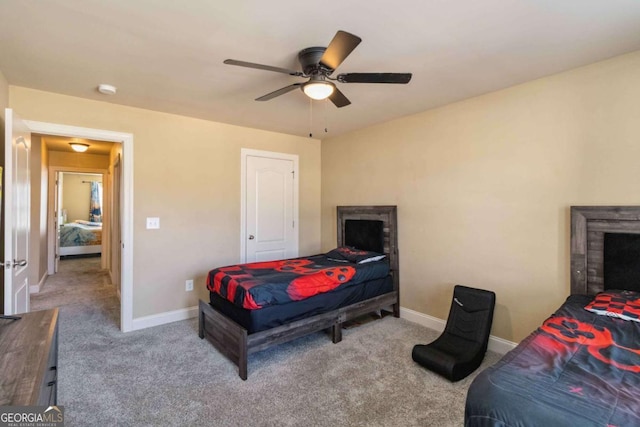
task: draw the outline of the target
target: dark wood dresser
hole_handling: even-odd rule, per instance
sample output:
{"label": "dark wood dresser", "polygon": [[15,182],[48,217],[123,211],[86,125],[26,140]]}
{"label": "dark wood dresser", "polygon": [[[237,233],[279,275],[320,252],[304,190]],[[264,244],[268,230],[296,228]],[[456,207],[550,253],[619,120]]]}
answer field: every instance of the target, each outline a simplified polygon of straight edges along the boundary
{"label": "dark wood dresser", "polygon": [[0,319],[0,406],[57,405],[58,324],[58,308],[51,310],[38,311],[19,315],[22,319],[16,320],[8,320]]}

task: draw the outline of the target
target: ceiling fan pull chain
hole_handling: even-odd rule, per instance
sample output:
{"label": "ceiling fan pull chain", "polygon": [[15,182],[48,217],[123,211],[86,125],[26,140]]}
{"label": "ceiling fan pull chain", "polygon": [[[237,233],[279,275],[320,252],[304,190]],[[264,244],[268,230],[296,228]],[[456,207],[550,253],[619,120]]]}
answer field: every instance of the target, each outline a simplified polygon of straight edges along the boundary
{"label": "ceiling fan pull chain", "polygon": [[309,133],[309,137],[312,138],[313,136],[312,132],[313,122],[312,118],[313,120],[312,110],[313,102],[311,98],[309,98],[309,128],[310,132]]}
{"label": "ceiling fan pull chain", "polygon": [[324,104],[324,129],[325,133],[328,133],[327,118],[327,111],[328,99],[325,99]]}

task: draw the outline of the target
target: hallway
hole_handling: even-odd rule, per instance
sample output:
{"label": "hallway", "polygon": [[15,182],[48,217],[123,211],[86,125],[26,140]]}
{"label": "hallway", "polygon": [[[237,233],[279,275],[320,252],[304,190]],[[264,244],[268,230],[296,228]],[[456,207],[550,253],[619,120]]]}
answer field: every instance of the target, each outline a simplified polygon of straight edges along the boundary
{"label": "hallway", "polygon": [[119,328],[120,318],[120,302],[117,296],[115,287],[111,282],[107,271],[101,269],[100,257],[61,259],[58,273],[48,277],[40,293],[31,295],[31,311],[43,310],[56,307],[60,308],[61,316],[72,316],[74,312],[92,312],[107,317],[115,327]]}

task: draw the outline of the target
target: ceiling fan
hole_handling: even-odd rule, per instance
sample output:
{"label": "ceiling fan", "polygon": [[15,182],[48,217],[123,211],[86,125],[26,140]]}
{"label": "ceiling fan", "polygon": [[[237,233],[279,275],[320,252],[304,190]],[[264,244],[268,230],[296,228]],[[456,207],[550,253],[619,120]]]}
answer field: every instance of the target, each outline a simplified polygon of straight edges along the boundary
{"label": "ceiling fan", "polygon": [[233,65],[270,71],[286,74],[297,77],[309,78],[305,83],[295,83],[267,94],[256,99],[256,101],[266,101],[287,93],[299,87],[308,96],[313,99],[320,100],[328,98],[338,108],[352,104],[349,100],[336,86],[334,82],[345,83],[370,83],[407,84],[411,79],[412,73],[350,73],[338,74],[335,78],[330,77],[336,69],[357,46],[361,42],[361,38],[344,31],[338,31],[327,47],[311,47],[301,50],[297,55],[303,71],[298,71],[266,65],[230,59],[224,60],[225,64]]}

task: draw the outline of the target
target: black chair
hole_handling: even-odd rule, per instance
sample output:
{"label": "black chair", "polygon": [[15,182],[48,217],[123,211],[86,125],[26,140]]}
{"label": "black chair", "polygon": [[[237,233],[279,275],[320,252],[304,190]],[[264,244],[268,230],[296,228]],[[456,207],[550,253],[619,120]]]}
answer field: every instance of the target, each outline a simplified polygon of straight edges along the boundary
{"label": "black chair", "polygon": [[415,345],[412,352],[412,357],[414,361],[452,381],[457,381],[466,377],[480,366],[486,352],[491,329],[495,302],[495,292],[456,285],[454,289],[453,298],[445,330],[435,341],[426,345]]}

